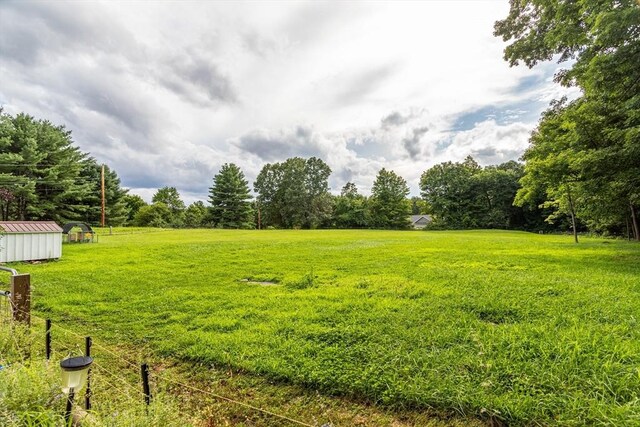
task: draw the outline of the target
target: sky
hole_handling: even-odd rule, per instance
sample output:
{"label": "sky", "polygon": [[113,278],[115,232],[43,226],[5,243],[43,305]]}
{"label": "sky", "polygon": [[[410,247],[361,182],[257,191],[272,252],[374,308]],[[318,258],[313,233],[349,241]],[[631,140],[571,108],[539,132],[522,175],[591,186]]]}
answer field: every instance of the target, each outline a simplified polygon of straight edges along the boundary
{"label": "sky", "polygon": [[494,22],[507,16],[508,1],[337,2],[215,2],[203,1],[122,2],[4,1],[0,1],[0,105],[9,115],[24,112],[70,129],[76,146],[117,171],[124,186],[149,201],[156,190],[164,186],[176,186],[186,202],[206,201],[213,177],[224,163],[235,163],[244,171],[250,187],[263,166],[295,156],[322,158],[332,169],[329,185],[336,194],[348,180],[355,183],[362,194],[368,194],[378,171],[383,167],[394,171],[406,180],[413,196],[419,194],[419,176],[428,168],[443,161],[460,161],[470,154],[483,166],[518,159],[527,147],[529,135],[549,102],[567,92],[552,81],[558,65],[549,61],[529,70],[523,65],[511,68],[503,58],[504,41],[492,35]]}

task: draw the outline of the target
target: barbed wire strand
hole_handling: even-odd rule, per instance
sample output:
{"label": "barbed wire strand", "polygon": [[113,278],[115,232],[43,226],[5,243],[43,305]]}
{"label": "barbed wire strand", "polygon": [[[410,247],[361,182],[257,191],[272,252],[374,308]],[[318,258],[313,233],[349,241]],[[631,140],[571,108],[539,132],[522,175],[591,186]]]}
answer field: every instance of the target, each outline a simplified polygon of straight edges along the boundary
{"label": "barbed wire strand", "polygon": [[[105,367],[96,362],[94,358],[94,361],[91,366],[91,369],[95,368],[99,371],[106,374],[113,379],[114,379],[126,386],[127,389],[140,397],[145,397],[144,392],[133,385],[126,379],[115,374]],[[128,396],[131,397],[131,395]]]}
{"label": "barbed wire strand", "polygon": [[[115,358],[136,369],[139,369],[139,365],[135,363],[128,360],[122,356],[111,350],[101,345],[93,339],[92,341],[92,348],[99,349],[109,354]],[[55,327],[63,331],[80,338],[84,339],[85,336],[62,327],[57,324],[52,324],[52,327]]]}
{"label": "barbed wire strand", "polygon": [[[295,424],[307,427],[315,427],[314,425],[303,422],[256,406],[221,395],[171,379],[163,376],[163,380],[169,383],[207,395],[211,396],[215,398],[239,405],[270,416],[291,422]],[[100,345],[93,341],[92,346],[100,349],[109,353],[118,359],[138,369],[139,366],[127,360],[121,356],[105,347]],[[52,328],[55,327],[63,331],[81,338],[84,339],[85,336],[62,327],[56,323],[52,323]],[[103,366],[102,368],[103,372],[105,369]]]}
{"label": "barbed wire strand", "polygon": [[300,425],[307,427],[316,427],[313,425],[273,412],[264,409],[247,403],[243,402],[224,396],[190,385],[182,383],[178,381],[163,377],[163,381],[207,395],[209,395],[215,398],[239,405],[262,413]]}

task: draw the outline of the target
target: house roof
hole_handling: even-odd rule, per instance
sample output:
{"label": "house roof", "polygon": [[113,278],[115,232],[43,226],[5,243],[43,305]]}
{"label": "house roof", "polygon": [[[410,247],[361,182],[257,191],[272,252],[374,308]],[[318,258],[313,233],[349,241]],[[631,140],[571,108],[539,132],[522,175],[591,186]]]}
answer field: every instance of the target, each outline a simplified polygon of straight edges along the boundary
{"label": "house roof", "polygon": [[49,233],[56,232],[61,233],[62,229],[58,224],[53,221],[0,221],[0,229],[6,233]]}
{"label": "house roof", "polygon": [[411,221],[411,223],[415,223],[419,221],[424,218],[427,221],[431,221],[431,216],[429,215],[411,215],[410,219]]}

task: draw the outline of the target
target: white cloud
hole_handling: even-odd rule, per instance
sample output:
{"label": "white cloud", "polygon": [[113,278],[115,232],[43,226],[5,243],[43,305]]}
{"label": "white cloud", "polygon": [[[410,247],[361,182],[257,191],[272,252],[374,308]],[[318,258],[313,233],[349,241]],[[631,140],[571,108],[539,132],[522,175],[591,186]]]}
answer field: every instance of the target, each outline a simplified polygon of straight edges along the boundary
{"label": "white cloud", "polygon": [[[510,67],[502,58],[503,43],[492,35],[494,21],[507,15],[509,2],[505,1],[443,1],[392,3],[301,2],[289,3],[237,3],[189,2],[179,7],[174,3],[62,2],[37,3],[2,2],[0,8],[3,35],[0,39],[0,101],[8,113],[24,112],[68,126],[79,146],[102,162],[108,162],[120,175],[124,184],[147,198],[160,186],[175,185],[188,200],[206,199],[212,177],[224,162],[238,163],[251,183],[265,162],[281,161],[290,156],[320,156],[334,169],[331,185],[335,192],[349,179],[366,192],[382,166],[402,174],[417,195],[417,180],[424,169],[443,160],[460,160],[470,153],[483,162],[499,162],[520,156],[535,120],[520,122],[528,102],[538,111],[541,101],[562,95],[564,91],[545,79],[553,73],[553,66],[532,70]],[[506,114],[510,124],[480,118],[472,130],[457,131],[451,127],[459,114],[491,106],[516,104]],[[520,83],[535,76],[524,88]]]}

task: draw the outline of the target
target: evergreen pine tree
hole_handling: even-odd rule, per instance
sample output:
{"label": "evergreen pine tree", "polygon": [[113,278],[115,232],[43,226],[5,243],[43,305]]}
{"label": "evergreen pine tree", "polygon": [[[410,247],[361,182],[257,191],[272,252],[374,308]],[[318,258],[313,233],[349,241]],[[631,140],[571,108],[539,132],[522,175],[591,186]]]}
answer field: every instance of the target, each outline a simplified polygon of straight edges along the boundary
{"label": "evergreen pine tree", "polygon": [[211,205],[211,217],[215,226],[223,228],[253,228],[253,215],[250,198],[248,183],[245,179],[244,175],[240,168],[231,162],[230,164],[224,164],[217,175],[213,177],[213,185],[210,189],[209,201]]}

